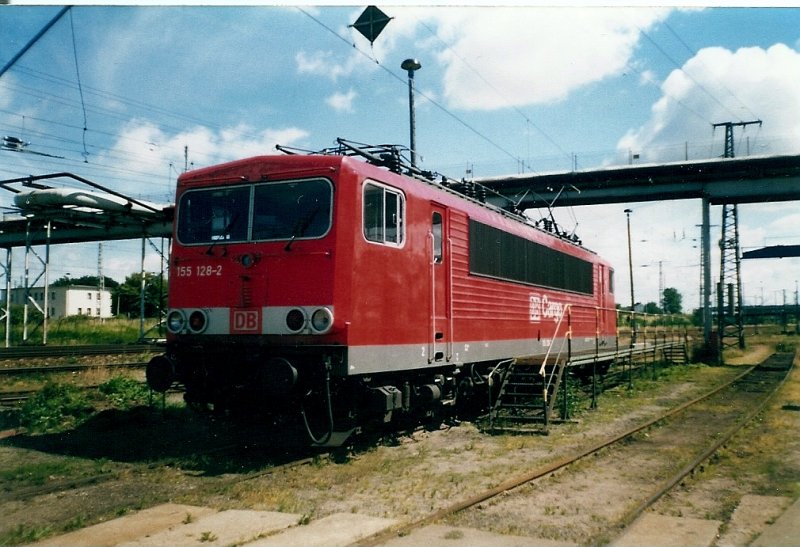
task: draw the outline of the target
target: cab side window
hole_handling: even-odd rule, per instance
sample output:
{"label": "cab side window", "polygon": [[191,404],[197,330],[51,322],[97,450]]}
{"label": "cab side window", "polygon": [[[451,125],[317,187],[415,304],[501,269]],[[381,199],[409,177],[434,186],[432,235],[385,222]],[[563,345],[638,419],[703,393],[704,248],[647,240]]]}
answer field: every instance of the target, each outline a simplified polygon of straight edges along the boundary
{"label": "cab side window", "polygon": [[369,241],[389,245],[400,246],[404,239],[404,197],[399,191],[371,182],[365,184],[363,200],[363,229],[365,238]]}
{"label": "cab side window", "polygon": [[436,265],[442,263],[443,249],[442,226],[442,215],[435,211],[432,215],[433,254],[433,261]]}

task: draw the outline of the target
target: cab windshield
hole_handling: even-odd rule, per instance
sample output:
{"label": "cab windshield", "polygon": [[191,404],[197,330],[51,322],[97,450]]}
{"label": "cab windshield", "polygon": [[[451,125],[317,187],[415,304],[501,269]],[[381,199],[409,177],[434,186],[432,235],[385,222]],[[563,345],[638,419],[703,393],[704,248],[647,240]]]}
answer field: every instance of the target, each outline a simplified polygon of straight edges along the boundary
{"label": "cab windshield", "polygon": [[320,238],[327,234],[331,225],[332,185],[327,179],[309,179],[298,181],[286,181],[190,190],[184,193],[179,200],[177,214],[177,239],[184,244],[206,244],[218,242],[238,242],[305,239]]}

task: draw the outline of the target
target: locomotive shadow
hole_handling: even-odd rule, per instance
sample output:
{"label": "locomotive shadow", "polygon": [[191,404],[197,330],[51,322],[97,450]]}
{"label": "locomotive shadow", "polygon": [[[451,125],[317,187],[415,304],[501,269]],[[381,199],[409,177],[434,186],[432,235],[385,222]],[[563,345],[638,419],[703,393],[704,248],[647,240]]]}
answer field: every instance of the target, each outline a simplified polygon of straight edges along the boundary
{"label": "locomotive shadow", "polygon": [[225,418],[212,418],[200,415],[187,408],[169,408],[165,410],[144,406],[126,410],[108,410],[99,413],[73,430],[59,433],[36,435],[20,435],[6,440],[4,444],[47,453],[73,457],[131,463],[173,465],[208,476],[256,471],[270,465],[278,465],[315,453],[303,436],[285,427],[272,432],[262,423],[245,423]]}

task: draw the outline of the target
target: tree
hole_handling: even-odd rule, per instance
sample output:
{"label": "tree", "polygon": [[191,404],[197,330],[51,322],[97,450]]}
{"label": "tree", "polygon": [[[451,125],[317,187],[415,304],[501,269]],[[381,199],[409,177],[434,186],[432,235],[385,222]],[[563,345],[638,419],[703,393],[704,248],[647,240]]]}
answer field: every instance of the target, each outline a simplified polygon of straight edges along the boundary
{"label": "tree", "polygon": [[[127,276],[124,282],[115,288],[114,295],[118,302],[119,313],[131,317],[139,318],[141,307],[141,298],[142,274],[137,272]],[[145,275],[144,308],[144,317],[154,317],[158,316],[159,311],[164,309],[166,305],[167,283],[166,279],[154,274]]]}
{"label": "tree", "polygon": [[677,314],[682,313],[682,295],[674,288],[665,288],[663,294],[664,312],[668,314]]}
{"label": "tree", "polygon": [[[49,284],[52,287],[73,286],[78,285],[95,287],[99,286],[99,277],[87,275],[76,278],[71,278],[67,276],[62,277]],[[110,277],[104,276],[104,286],[108,289],[112,289],[118,286],[120,284]]]}
{"label": "tree", "polygon": [[658,314],[662,313],[662,311],[655,302],[649,302],[645,305],[644,310],[644,312],[648,314]]}

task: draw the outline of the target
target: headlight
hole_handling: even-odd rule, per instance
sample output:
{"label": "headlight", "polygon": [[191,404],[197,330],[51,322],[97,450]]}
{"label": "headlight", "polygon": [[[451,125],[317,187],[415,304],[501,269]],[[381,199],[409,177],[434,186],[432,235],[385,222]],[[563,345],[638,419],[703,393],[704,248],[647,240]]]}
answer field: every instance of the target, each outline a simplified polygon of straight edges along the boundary
{"label": "headlight", "polygon": [[166,323],[169,331],[174,334],[180,333],[186,325],[186,316],[182,310],[173,310],[168,313]]}
{"label": "headlight", "polygon": [[189,315],[188,322],[189,329],[193,334],[198,334],[204,331],[208,323],[206,313],[201,310],[195,310]]}
{"label": "headlight", "polygon": [[300,309],[295,308],[289,311],[286,316],[286,326],[290,331],[295,333],[300,331],[304,328],[306,321],[306,317],[304,312]]}
{"label": "headlight", "polygon": [[314,331],[319,334],[323,334],[329,331],[333,323],[333,319],[332,312],[327,308],[318,308],[313,313],[311,317],[311,325]]}

